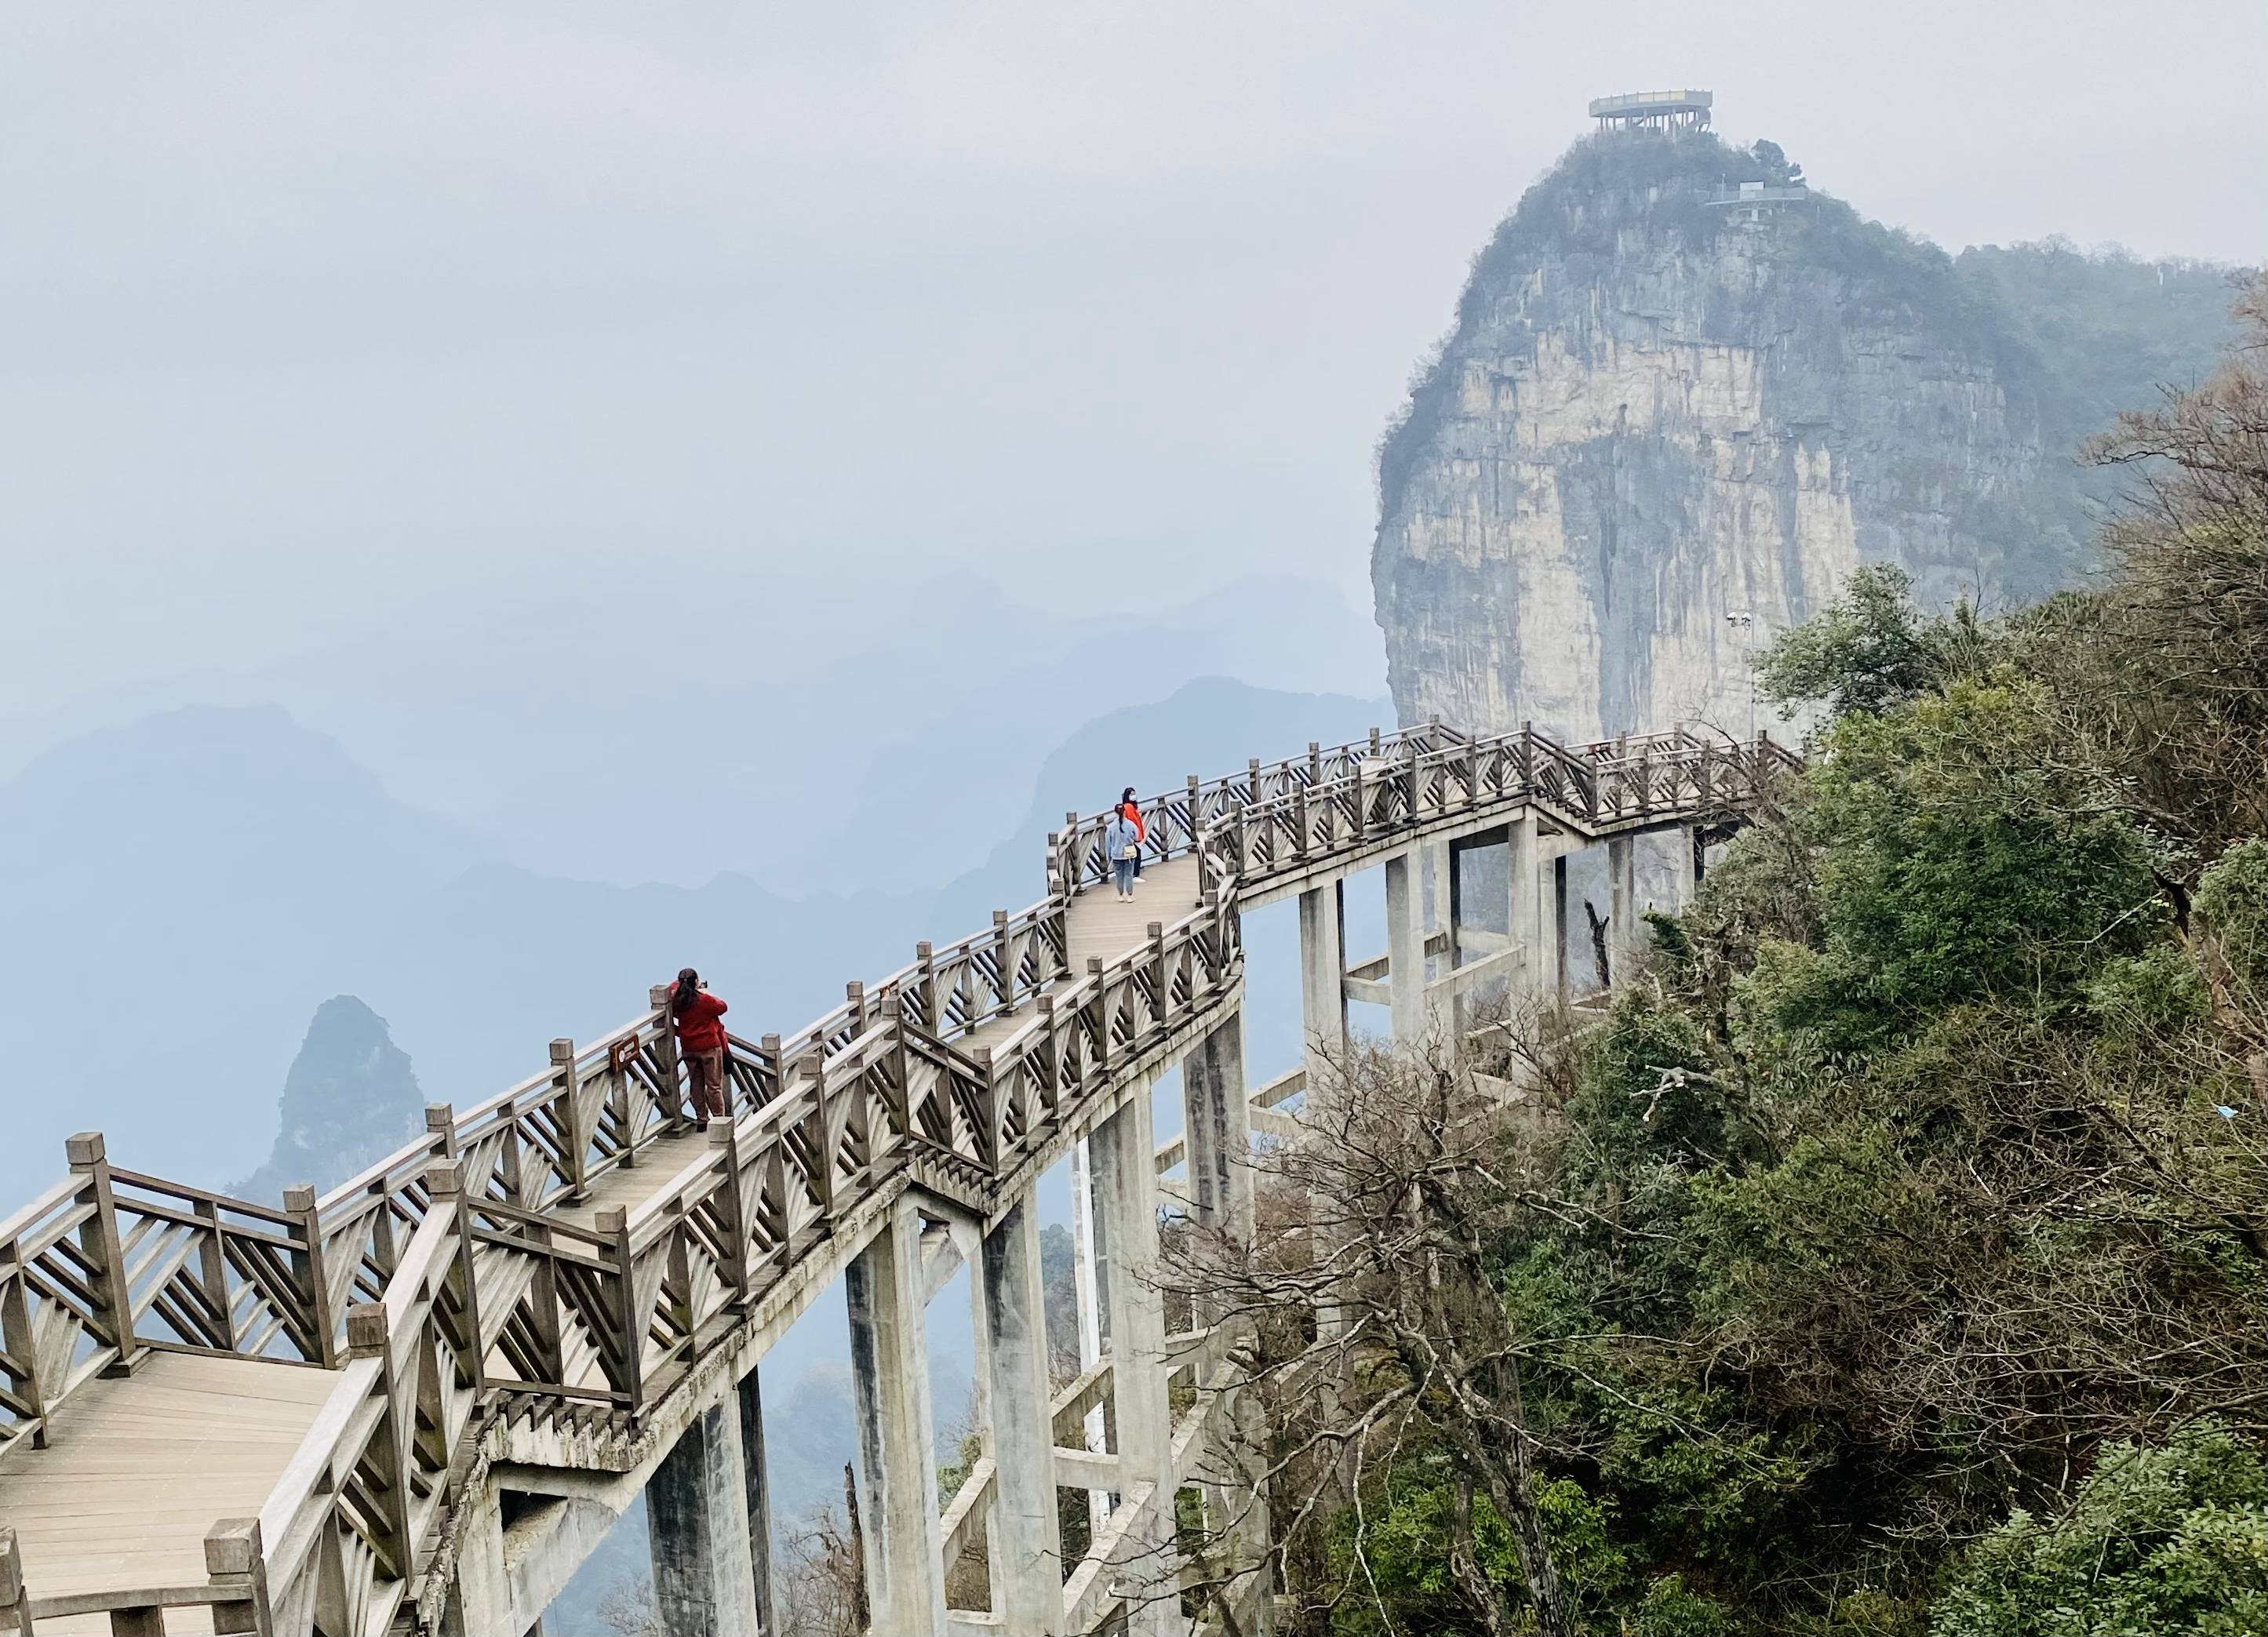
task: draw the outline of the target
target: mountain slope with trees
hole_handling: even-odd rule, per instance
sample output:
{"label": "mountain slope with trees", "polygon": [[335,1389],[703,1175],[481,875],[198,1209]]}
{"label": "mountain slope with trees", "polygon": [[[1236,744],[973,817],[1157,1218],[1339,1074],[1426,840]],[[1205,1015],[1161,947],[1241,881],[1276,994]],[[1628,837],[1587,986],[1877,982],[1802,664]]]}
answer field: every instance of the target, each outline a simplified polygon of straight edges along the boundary
{"label": "mountain slope with trees", "polygon": [[[2257,1632],[2268,1601],[2268,286],[2241,304],[2244,341],[2217,374],[2092,445],[2129,495],[2107,530],[2101,581],[1999,620],[1918,608],[1900,570],[1880,564],[1761,659],[1766,691],[1820,713],[1810,764],[1755,816],[1680,915],[1655,917],[1651,958],[1595,1029],[1515,1017],[1502,1073],[1531,1084],[1548,1114],[1494,1120],[1483,1141],[1435,1064],[1349,1065],[1359,1093],[1311,1178],[1270,1206],[1292,1224],[1252,1266],[1182,1269],[1256,1318],[1254,1399],[1280,1410],[1256,1453],[1323,1503],[1277,1510],[1297,1631],[1957,1637]],[[1343,1247],[1327,1287],[1300,1284],[1309,1243]]]}

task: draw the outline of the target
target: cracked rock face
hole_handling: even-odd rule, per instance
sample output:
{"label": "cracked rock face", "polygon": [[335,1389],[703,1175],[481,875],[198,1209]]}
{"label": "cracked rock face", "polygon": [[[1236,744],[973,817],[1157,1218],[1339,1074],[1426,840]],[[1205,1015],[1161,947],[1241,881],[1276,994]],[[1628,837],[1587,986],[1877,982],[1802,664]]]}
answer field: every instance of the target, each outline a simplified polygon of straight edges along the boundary
{"label": "cracked rock face", "polygon": [[1526,197],[1476,262],[1454,330],[1381,451],[1381,512],[1372,569],[1395,703],[1405,722],[1434,716],[1476,730],[1535,725],[1580,740],[1689,722],[1743,731],[1750,711],[1748,656],[1775,631],[1817,612],[1862,562],[1904,564],[1926,600],[2020,596],[2062,577],[2075,549],[2064,451],[2044,450],[2036,372],[1947,258],[1820,196],[1742,221],[1709,201],[1725,184],[1757,177],[1757,163],[1711,137],[1616,135],[1582,143]]}

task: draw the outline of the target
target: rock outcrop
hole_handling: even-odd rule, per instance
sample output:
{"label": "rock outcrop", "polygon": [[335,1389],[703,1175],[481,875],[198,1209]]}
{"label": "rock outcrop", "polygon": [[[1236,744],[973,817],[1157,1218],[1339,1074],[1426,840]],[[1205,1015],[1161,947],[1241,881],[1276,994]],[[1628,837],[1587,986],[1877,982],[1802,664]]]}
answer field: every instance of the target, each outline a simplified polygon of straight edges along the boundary
{"label": "rock outcrop", "polygon": [[354,995],[338,995],[321,1003],[288,1074],[279,1105],[279,1130],[270,1157],[257,1171],[229,1190],[237,1197],[273,1201],[290,1186],[305,1183],[327,1190],[394,1151],[421,1130],[423,1100],[409,1058],[393,1043],[386,1022]]}
{"label": "rock outcrop", "polygon": [[[1860,562],[1891,560],[1911,570],[1926,598],[2021,599],[2066,579],[2088,534],[2063,382],[2033,327],[2016,323],[2003,287],[2014,264],[1960,262],[1817,193],[1738,207],[1718,202],[1744,181],[1800,195],[1777,149],[1736,150],[1704,133],[1615,133],[1582,141],[1526,196],[1477,259],[1452,333],[1383,444],[1373,581],[1396,706],[1405,721],[1433,716],[1477,730],[1535,724],[1580,738],[1688,720],[1742,730],[1750,711],[1748,656],[1777,629],[1809,616]],[[2226,309],[2217,270],[2188,268],[2216,323]]]}

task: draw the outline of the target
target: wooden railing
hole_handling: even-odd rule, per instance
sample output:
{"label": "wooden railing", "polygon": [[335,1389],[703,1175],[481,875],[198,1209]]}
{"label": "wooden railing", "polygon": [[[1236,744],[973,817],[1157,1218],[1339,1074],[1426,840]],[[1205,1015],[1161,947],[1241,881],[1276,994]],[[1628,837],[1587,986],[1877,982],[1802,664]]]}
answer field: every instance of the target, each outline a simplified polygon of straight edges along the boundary
{"label": "wooden railing", "polygon": [[1199,855],[1200,902],[1116,958],[1071,971],[1066,918],[1072,897],[1108,874],[1100,840],[1108,813],[1073,818],[1049,841],[1049,896],[867,986],[796,1034],[728,1042],[730,1118],[634,1212],[599,1211],[583,1226],[558,1215],[611,1170],[652,1163],[655,1143],[684,1129],[676,1049],[663,1003],[590,1044],[554,1041],[546,1069],[463,1113],[432,1105],[426,1135],[323,1196],[295,1189],[280,1211],[108,1168],[99,1135],[72,1139],[72,1176],[0,1227],[0,1443],[44,1438],[45,1418],[65,1395],[149,1344],[336,1366],[340,1382],[258,1521],[262,1589],[277,1633],[382,1629],[419,1574],[483,1402],[575,1403],[631,1418],[669,1391],[844,1217],[912,1180],[980,1213],[1027,1182],[1051,1139],[1077,1126],[1122,1075],[1205,1026],[1242,975],[1239,894],[1320,862],[1488,807],[1529,800],[1588,833],[1734,811],[1790,757],[1766,740],[1733,747],[1679,732],[1568,749],[1532,730],[1476,739],[1427,723],[1143,798],[1151,858]]}

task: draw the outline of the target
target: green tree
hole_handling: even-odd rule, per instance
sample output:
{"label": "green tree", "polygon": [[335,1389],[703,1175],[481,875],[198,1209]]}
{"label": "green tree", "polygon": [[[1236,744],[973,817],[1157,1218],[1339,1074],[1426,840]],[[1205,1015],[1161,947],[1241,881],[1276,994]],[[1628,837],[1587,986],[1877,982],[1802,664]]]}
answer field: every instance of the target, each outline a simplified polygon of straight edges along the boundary
{"label": "green tree", "polygon": [[2155,1449],[2123,1442],[2106,1449],[2066,1514],[2050,1519],[2019,1511],[1976,1546],[1965,1572],[1936,1605],[1933,1637],[2251,1637],[2268,1629],[2268,1473],[2257,1450],[2217,1426],[2192,1426]]}

